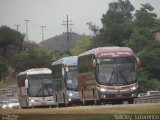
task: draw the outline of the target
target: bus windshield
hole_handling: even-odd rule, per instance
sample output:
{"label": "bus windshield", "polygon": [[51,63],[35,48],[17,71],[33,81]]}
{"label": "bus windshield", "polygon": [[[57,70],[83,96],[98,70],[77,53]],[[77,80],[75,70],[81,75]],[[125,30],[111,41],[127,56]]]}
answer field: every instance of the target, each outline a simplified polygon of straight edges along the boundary
{"label": "bus windshield", "polygon": [[66,84],[68,89],[77,90],[78,83],[77,76],[77,67],[69,67],[69,69],[67,73]]}
{"label": "bus windshield", "polygon": [[29,82],[29,85],[28,90],[29,96],[34,97],[40,97],[51,96],[52,94],[52,82],[53,78],[51,74],[37,74],[33,75],[28,75],[27,78]]}
{"label": "bus windshield", "polygon": [[98,80],[99,83],[101,84],[118,85],[125,85],[136,81],[136,77],[135,64],[135,59],[132,55],[131,57],[108,58],[104,59],[99,59],[98,72],[97,76]]}

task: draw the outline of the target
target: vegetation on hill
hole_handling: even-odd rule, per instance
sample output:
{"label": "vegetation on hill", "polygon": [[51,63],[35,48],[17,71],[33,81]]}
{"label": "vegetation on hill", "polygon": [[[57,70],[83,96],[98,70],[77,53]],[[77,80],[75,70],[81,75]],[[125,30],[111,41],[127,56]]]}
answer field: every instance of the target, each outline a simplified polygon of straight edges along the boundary
{"label": "vegetation on hill", "polygon": [[24,37],[24,35],[6,26],[1,26],[0,29],[0,81],[4,82],[9,74],[8,72],[9,70],[10,65],[11,67],[11,61],[14,55],[20,53],[22,50],[23,43]]}
{"label": "vegetation on hill", "polygon": [[[117,2],[113,2],[109,4],[109,8],[106,14],[102,15],[102,28],[100,28],[92,23],[93,22],[86,23],[89,25],[89,29],[94,33],[94,35],[91,39],[90,45],[85,46],[89,48],[85,48],[85,49],[103,46],[126,46],[132,48],[135,53],[137,53],[137,55],[140,59],[142,64],[142,67],[140,71],[138,71],[138,75],[137,77],[139,81],[140,85],[140,90],[141,92],[145,92],[148,90],[160,90],[160,78],[159,74],[160,66],[160,48],[159,50],[160,46],[159,47],[160,42],[156,42],[154,37],[153,36],[153,31],[160,31],[160,19],[158,19],[156,14],[154,13],[153,12],[154,8],[149,4],[142,4],[140,9],[136,10],[134,14],[132,14],[134,10],[134,6],[128,1],[130,0],[118,0]],[[77,45],[77,46],[81,46],[82,42]]]}
{"label": "vegetation on hill", "polygon": [[140,10],[135,10],[134,6],[127,0],[119,0],[109,4],[109,8],[105,14],[103,14],[101,19],[102,25],[102,29],[98,26],[91,22],[88,22],[87,24],[94,35],[93,36],[79,35],[75,33],[71,33],[71,43],[68,51],[68,48],[65,34],[60,35],[42,42],[41,46],[47,46],[50,50],[54,50],[55,52],[51,51],[34,43],[25,42],[23,47],[24,35],[20,33],[5,26],[0,26],[0,80],[5,80],[8,75],[9,68],[13,68],[15,74],[26,69],[36,67],[50,67],[52,61],[60,58],[61,57],[73,55],[78,55],[83,52],[96,47],[109,46],[126,46],[132,48],[137,55],[141,59],[142,67],[140,71],[138,71],[138,75],[137,77],[139,81],[140,85],[140,91],[145,92],[148,90],[160,90],[160,76],[159,72],[160,68],[160,42],[156,42],[153,36],[153,31],[160,31],[160,20],[154,12],[153,13],[154,8],[149,4],[142,4]]}
{"label": "vegetation on hill", "polygon": [[142,64],[142,68],[139,72],[139,77],[140,85],[144,87],[139,88],[144,92],[148,90],[157,90],[159,89],[160,91],[160,42],[155,42],[153,43],[147,47],[142,51],[138,53],[138,56],[141,60]]}
{"label": "vegetation on hill", "polygon": [[22,71],[25,71],[26,69],[35,68],[39,68],[44,67],[51,68],[52,58],[52,52],[51,52],[47,49],[39,46],[34,43],[28,43],[26,47],[25,51],[23,51],[19,54],[15,55],[14,59],[13,60],[12,65],[15,70],[16,73],[18,73]]}
{"label": "vegetation on hill", "polygon": [[27,41],[23,42],[24,40],[24,35],[6,26],[1,26],[0,29],[0,81],[4,83],[5,82],[10,79],[15,80],[15,76],[18,75],[16,74],[27,69],[45,67],[51,68],[51,62],[53,61],[54,57],[53,52],[52,52],[45,48],[41,47],[38,45],[32,42]]}
{"label": "vegetation on hill", "polygon": [[70,35],[70,39],[69,44],[66,39],[66,34],[57,35],[57,36],[47,39],[47,40],[40,43],[41,45],[46,47],[52,50],[57,52],[62,53],[66,52],[68,49],[68,47],[71,49],[77,46],[75,45],[80,41],[81,41],[89,36],[85,35],[80,35],[76,33],[71,33]]}

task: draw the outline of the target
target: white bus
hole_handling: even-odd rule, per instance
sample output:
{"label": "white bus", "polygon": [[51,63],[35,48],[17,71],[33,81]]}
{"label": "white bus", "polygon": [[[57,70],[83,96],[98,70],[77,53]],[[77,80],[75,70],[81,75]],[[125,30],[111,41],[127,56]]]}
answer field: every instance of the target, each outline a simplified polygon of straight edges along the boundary
{"label": "white bus", "polygon": [[20,105],[22,108],[44,106],[54,106],[55,103],[53,97],[53,88],[52,90],[53,82],[52,71],[50,69],[46,68],[33,68],[35,69],[30,69],[25,71],[18,74],[18,89],[19,101]]}

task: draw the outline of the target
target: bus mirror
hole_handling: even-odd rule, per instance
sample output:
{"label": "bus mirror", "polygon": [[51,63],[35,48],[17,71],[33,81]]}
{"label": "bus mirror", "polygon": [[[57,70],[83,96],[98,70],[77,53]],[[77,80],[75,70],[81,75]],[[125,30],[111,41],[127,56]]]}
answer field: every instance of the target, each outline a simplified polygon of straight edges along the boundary
{"label": "bus mirror", "polygon": [[67,67],[65,67],[65,71],[68,72],[69,70],[69,68]]}
{"label": "bus mirror", "polygon": [[26,79],[25,82],[25,87],[28,88],[28,79]]}
{"label": "bus mirror", "polygon": [[94,73],[96,70],[96,66],[97,68],[96,62],[97,61],[93,60],[93,64],[92,62]]}
{"label": "bus mirror", "polygon": [[139,58],[136,58],[136,64],[138,71],[141,67],[141,63]]}

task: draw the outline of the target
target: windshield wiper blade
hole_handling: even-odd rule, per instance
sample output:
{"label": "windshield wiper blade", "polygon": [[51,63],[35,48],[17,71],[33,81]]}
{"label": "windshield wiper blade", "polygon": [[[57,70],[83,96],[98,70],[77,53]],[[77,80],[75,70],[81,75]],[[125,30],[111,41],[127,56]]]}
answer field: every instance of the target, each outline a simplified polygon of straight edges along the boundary
{"label": "windshield wiper blade", "polygon": [[119,71],[119,72],[121,75],[125,83],[128,84],[128,82],[125,77],[123,73],[121,72],[123,71]]}
{"label": "windshield wiper blade", "polygon": [[41,86],[36,95],[37,97],[39,95],[43,87],[44,86]]}
{"label": "windshield wiper blade", "polygon": [[110,84],[114,73],[114,70],[113,70],[109,81],[108,84]]}
{"label": "windshield wiper blade", "polygon": [[49,86],[48,88],[45,84],[44,87],[45,90],[46,88],[48,95],[52,95],[51,94],[49,90]]}

